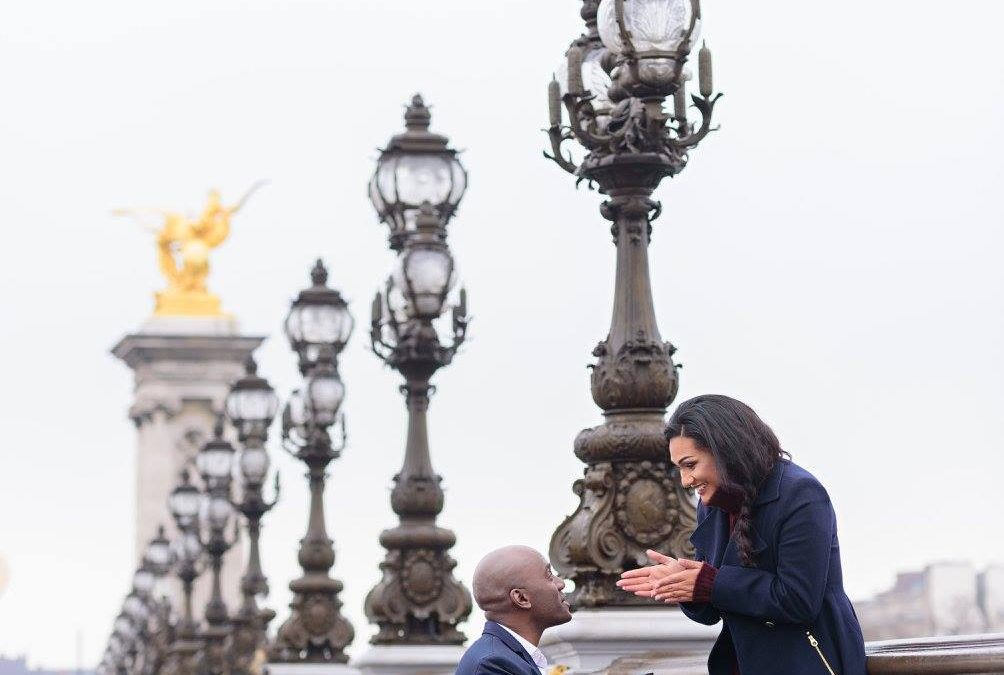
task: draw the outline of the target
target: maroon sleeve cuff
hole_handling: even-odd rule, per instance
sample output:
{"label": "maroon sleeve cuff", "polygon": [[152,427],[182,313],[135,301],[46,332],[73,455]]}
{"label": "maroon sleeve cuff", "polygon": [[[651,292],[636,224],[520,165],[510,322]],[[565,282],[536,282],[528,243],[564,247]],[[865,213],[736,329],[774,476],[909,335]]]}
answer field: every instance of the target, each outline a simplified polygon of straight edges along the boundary
{"label": "maroon sleeve cuff", "polygon": [[706,603],[710,602],[715,579],[718,572],[716,568],[705,562],[704,562],[698,574],[695,585],[694,594],[694,602],[702,603]]}

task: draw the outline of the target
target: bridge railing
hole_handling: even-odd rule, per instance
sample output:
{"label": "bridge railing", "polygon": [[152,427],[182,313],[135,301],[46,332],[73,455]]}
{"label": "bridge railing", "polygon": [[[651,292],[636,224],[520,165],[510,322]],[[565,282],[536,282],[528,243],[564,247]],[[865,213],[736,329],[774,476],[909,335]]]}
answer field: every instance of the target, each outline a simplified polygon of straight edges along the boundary
{"label": "bridge railing", "polygon": [[[977,675],[1004,674],[1004,633],[960,636],[901,639],[866,643],[869,675]],[[648,652],[618,659],[601,672],[605,675],[707,675],[707,653],[683,652]]]}
{"label": "bridge railing", "polygon": [[994,673],[1004,673],[1004,634],[976,635],[902,639],[866,643],[869,675],[980,675]]}

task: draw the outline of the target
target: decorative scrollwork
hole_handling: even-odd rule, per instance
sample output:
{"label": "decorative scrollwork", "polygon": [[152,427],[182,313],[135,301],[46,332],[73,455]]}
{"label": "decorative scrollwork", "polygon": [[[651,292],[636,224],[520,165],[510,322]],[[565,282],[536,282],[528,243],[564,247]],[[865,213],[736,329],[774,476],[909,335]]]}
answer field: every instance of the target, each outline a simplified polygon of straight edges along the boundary
{"label": "decorative scrollwork", "polygon": [[678,376],[672,360],[673,348],[671,344],[642,339],[626,341],[616,354],[611,354],[605,341],[600,343],[592,353],[599,358],[592,370],[591,384],[594,401],[605,411],[628,408],[665,408],[675,397],[678,390]]}
{"label": "decorative scrollwork", "polygon": [[340,613],[341,603],[337,598],[337,592],[341,590],[341,584],[335,580],[329,589],[300,592],[295,594],[290,606],[294,612],[280,627],[269,658],[275,662],[325,662],[346,663],[348,659],[343,650],[354,640],[354,630],[351,625]]}
{"label": "decorative scrollwork", "polygon": [[593,463],[585,471],[585,478],[575,484],[581,501],[576,511],[561,524],[552,537],[550,550],[551,560],[560,575],[575,579],[576,587],[571,600],[578,608],[611,605],[635,605],[644,602],[617,589],[615,583],[621,571],[646,564],[646,549],[651,548],[676,556],[693,555],[688,538],[694,527],[694,512],[691,504],[679,491],[679,485],[666,459],[659,461]]}
{"label": "decorative scrollwork", "polygon": [[472,608],[470,593],[452,574],[457,562],[442,547],[422,547],[408,550],[390,549],[380,566],[384,577],[367,595],[364,606],[368,619],[379,626],[379,632],[371,641],[375,644],[461,644],[466,640],[456,626],[469,615]]}
{"label": "decorative scrollwork", "polygon": [[[591,103],[596,97],[589,92],[579,93],[566,93],[561,99],[571,124],[567,125],[552,125],[547,129],[552,151],[544,154],[566,171],[578,175],[581,180],[595,180],[592,170],[609,162],[612,157],[649,154],[661,157],[665,166],[664,175],[674,176],[684,169],[689,159],[689,152],[716,128],[712,126],[714,106],[722,94],[706,97],[692,94],[691,101],[701,117],[699,125],[684,119],[676,119],[663,111],[661,102],[628,97],[618,102],[608,115],[599,116]],[[574,139],[590,152],[581,166],[575,164],[570,153],[562,150],[564,143]]]}

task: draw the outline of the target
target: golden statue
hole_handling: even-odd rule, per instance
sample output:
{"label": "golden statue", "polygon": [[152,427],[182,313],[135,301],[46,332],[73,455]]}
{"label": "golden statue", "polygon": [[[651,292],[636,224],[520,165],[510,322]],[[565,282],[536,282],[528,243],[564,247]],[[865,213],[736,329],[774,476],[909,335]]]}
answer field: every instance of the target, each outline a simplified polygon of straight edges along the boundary
{"label": "golden statue", "polygon": [[209,192],[208,201],[199,216],[193,219],[183,214],[159,209],[123,209],[114,211],[114,215],[129,215],[141,219],[152,214],[163,219],[162,224],[149,228],[157,232],[157,250],[160,269],[168,283],[166,290],[156,293],[155,316],[224,316],[219,298],[207,290],[206,282],[209,272],[209,253],[229,236],[231,217],[240,210],[249,198],[263,183],[258,182],[232,207],[224,206],[219,191],[214,189]]}

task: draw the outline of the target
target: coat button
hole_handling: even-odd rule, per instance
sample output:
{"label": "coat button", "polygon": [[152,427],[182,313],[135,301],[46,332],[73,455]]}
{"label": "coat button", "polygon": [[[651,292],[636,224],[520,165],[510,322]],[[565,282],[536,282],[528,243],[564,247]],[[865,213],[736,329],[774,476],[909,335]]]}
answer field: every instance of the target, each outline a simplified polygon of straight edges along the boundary
{"label": "coat button", "polygon": [[765,626],[772,629],[775,627],[775,623],[773,621],[769,621],[769,620],[765,622]]}

